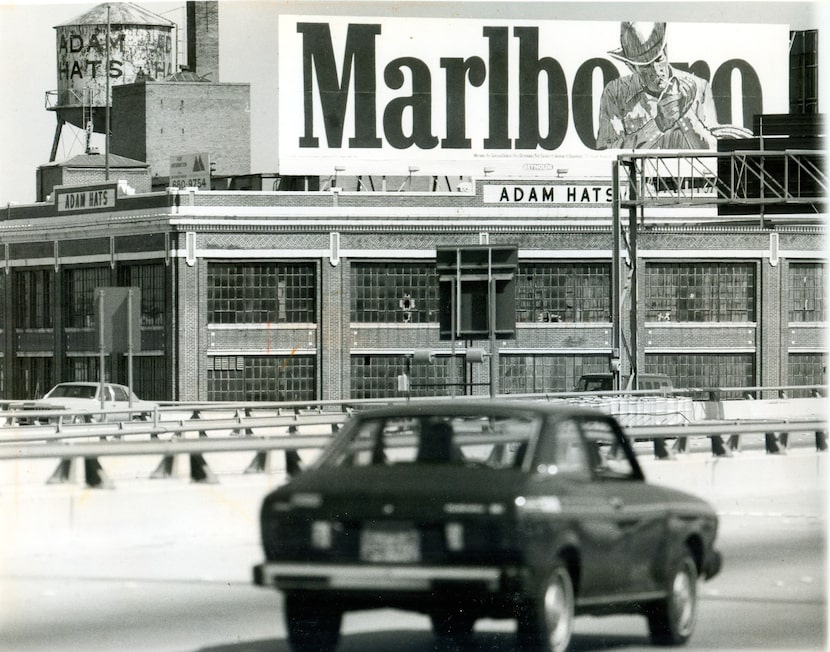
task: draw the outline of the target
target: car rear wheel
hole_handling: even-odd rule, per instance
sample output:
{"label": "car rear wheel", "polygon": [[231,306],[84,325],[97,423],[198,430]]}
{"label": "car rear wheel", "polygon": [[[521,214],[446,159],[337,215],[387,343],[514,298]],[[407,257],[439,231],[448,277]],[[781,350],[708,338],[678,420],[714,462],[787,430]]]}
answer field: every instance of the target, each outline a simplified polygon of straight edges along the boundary
{"label": "car rear wheel", "polygon": [[452,651],[464,649],[470,643],[475,622],[475,618],[465,612],[458,610],[449,609],[435,612],[430,615],[433,632],[437,640],[439,651]]}
{"label": "car rear wheel", "polygon": [[697,612],[697,586],[698,574],[696,565],[688,550],[674,564],[668,576],[668,593],[665,599],[652,603],[646,610],[651,640],[656,645],[681,645],[687,642],[695,627]]}
{"label": "car rear wheel", "polygon": [[342,616],[341,610],[324,602],[306,599],[304,597],[288,594],[285,599],[285,619],[289,641],[292,649],[296,652],[333,652],[336,648],[339,641]]}
{"label": "car rear wheel", "polygon": [[517,616],[517,637],[521,649],[548,652],[563,652],[567,649],[573,633],[575,613],[575,603],[573,583],[569,572],[564,563],[558,563],[551,569],[545,581],[541,583],[536,593],[520,610]]}

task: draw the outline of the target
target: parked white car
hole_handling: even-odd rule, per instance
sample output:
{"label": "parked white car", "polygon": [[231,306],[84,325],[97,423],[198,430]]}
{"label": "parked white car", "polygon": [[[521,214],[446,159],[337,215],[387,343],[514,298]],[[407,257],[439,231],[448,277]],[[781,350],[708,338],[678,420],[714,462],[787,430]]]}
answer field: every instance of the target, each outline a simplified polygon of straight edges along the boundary
{"label": "parked white car", "polygon": [[32,411],[77,412],[78,414],[51,417],[47,414],[35,415],[30,418],[18,418],[19,425],[44,424],[57,421],[59,417],[66,423],[87,421],[102,422],[117,422],[144,419],[157,408],[157,404],[141,400],[125,386],[106,382],[103,386],[104,396],[102,406],[101,395],[101,384],[94,382],[66,382],[57,384],[39,400],[12,403],[9,407],[9,411]]}

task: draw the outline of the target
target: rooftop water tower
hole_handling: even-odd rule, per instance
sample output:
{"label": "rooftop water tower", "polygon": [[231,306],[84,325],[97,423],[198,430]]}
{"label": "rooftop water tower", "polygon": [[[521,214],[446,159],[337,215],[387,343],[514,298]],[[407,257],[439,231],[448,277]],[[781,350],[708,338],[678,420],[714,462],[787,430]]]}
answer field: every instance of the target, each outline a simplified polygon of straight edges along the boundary
{"label": "rooftop water tower", "polygon": [[142,81],[162,80],[174,72],[176,65],[175,39],[173,32],[175,23],[132,3],[113,2],[98,5],[89,11],[66,22],[56,26],[58,90],[47,93],[47,108],[56,112],[58,122],[49,161],[55,161],[63,124],[68,123],[86,132],[87,151],[92,133],[105,133],[107,129],[107,107],[111,105],[112,87]]}

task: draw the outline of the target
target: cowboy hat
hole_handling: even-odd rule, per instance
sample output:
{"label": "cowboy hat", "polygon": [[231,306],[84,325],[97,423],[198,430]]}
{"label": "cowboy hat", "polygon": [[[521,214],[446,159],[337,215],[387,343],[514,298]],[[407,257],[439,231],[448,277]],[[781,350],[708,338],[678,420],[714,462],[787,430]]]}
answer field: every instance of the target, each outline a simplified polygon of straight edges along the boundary
{"label": "cowboy hat", "polygon": [[621,25],[621,33],[620,38],[621,48],[608,53],[614,57],[634,66],[641,66],[651,64],[660,57],[665,46],[666,36],[666,22],[636,22],[624,21]]}

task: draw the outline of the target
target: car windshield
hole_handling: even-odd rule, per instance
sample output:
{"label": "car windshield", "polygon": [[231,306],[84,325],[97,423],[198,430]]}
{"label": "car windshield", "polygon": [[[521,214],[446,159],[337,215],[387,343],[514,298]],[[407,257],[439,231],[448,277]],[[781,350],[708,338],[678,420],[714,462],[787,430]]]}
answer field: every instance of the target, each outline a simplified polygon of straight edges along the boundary
{"label": "car windshield", "polygon": [[321,466],[360,466],[406,464],[480,464],[496,469],[513,468],[520,466],[526,450],[538,431],[540,422],[539,418],[519,416],[444,415],[440,416],[413,416],[366,419],[355,428],[347,439],[338,441],[332,451],[321,460]]}
{"label": "car windshield", "polygon": [[45,396],[51,398],[63,397],[64,398],[86,398],[90,399],[95,398],[96,392],[96,386],[92,385],[58,385]]}

